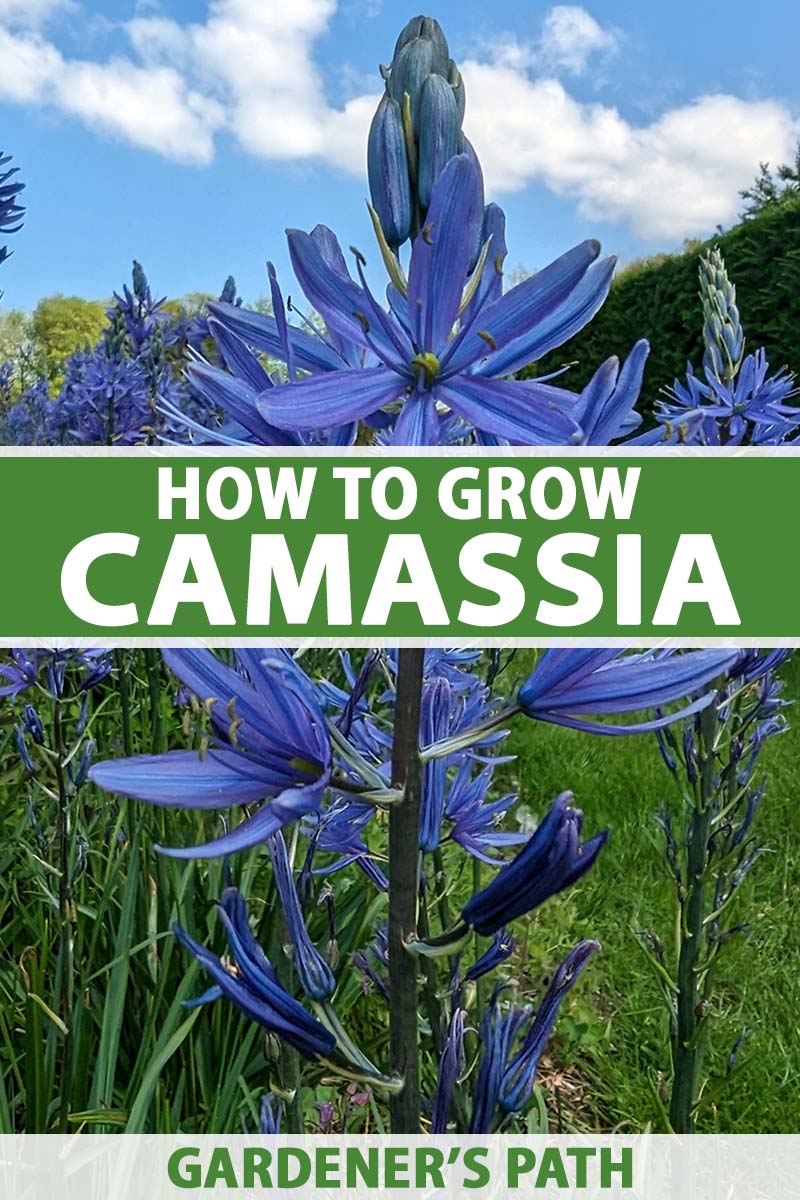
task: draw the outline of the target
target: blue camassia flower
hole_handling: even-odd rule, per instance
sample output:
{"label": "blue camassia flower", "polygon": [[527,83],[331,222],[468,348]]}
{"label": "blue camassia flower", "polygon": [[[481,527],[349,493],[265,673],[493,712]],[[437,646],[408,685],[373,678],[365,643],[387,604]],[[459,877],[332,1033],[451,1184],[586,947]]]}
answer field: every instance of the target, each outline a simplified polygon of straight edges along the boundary
{"label": "blue camassia flower", "polygon": [[517,845],[527,841],[527,833],[504,830],[501,826],[502,819],[518,799],[517,794],[508,794],[492,801],[487,800],[495,766],[491,762],[476,774],[472,760],[465,757],[448,788],[444,811],[445,820],[453,823],[448,836],[475,858],[493,865],[498,863],[497,850],[503,847]]}
{"label": "blue camassia flower", "polygon": [[464,1065],[463,1043],[466,1012],[456,1007],[451,1017],[444,1049],[441,1056],[436,1091],[433,1098],[430,1133],[435,1134],[446,1133],[450,1109],[456,1084]]}
{"label": "blue camassia flower", "polygon": [[426,221],[413,246],[407,280],[396,263],[387,312],[373,296],[365,282],[361,259],[357,261],[359,283],[349,275],[334,235],[319,226],[311,235],[293,229],[288,236],[291,258],[300,286],[326,325],[325,337],[292,327],[282,329],[280,321],[217,304],[209,306],[216,320],[255,349],[286,359],[290,350],[295,368],[311,373],[285,386],[267,387],[255,400],[266,425],[298,432],[347,427],[358,421],[393,427],[383,438],[394,444],[437,444],[446,428],[453,436],[536,444],[559,444],[582,440],[581,430],[569,411],[573,395],[536,380],[503,379],[568,339],[590,320],[607,296],[614,259],[598,260],[599,244],[586,241],[504,295],[497,294],[503,258],[488,241],[473,275],[469,275],[473,246],[485,224],[479,176],[471,157],[462,154],[451,159],[437,180]]}
{"label": "blue camassia flower", "polygon": [[764,349],[760,349],[744,358],[733,382],[724,382],[710,373],[704,381],[688,365],[686,383],[676,380],[665,401],[660,402],[656,416],[660,425],[631,440],[630,444],[649,445],[666,445],[681,444],[715,446],[736,446],[746,443],[756,445],[777,445],[789,438],[800,425],[800,407],[786,402],[797,395],[794,376],[784,368],[771,376]]}
{"label": "blue camassia flower", "polygon": [[304,1057],[311,1060],[325,1058],[335,1050],[336,1039],[324,1026],[307,1012],[279,983],[274,969],[253,935],[249,924],[245,900],[237,889],[229,888],[222,897],[218,910],[228,938],[232,963],[225,962],[193,938],[179,925],[173,926],[177,938],[193,955],[210,976],[216,986],[200,1000],[224,996],[247,1017],[293,1046]]}
{"label": "blue camassia flower", "polygon": [[303,990],[312,1000],[321,1001],[332,996],[336,985],[332,971],[312,942],[306,926],[294,881],[283,834],[279,832],[267,840],[274,880],[293,950],[293,959]]}
{"label": "blue camassia flower", "polygon": [[158,848],[165,854],[181,858],[217,857],[258,845],[289,823],[319,807],[331,774],[332,754],[324,716],[318,704],[315,688],[286,651],[237,650],[238,672],[224,665],[210,650],[164,650],[165,661],[182,682],[196,695],[211,720],[213,739],[202,751],[171,751],[155,756],[145,755],[99,763],[91,768],[90,779],[105,790],[163,806],[204,810],[222,809],[262,802],[259,808],[231,831],[203,846],[176,849]]}
{"label": "blue camassia flower", "polygon": [[[507,1114],[523,1111],[532,1094],[539,1059],[552,1029],[562,1000],[575,983],[591,957],[600,947],[597,941],[585,940],[577,945],[555,971],[538,1011],[534,1013],[530,1006],[503,1009],[499,1001],[503,988],[496,988],[480,1027],[483,1054],[479,1070],[470,1124],[470,1133],[486,1134],[495,1131]],[[514,1053],[515,1047],[527,1023],[528,1029]]]}
{"label": "blue camassia flower", "polygon": [[597,858],[608,837],[607,829],[583,843],[579,842],[584,814],[571,807],[572,794],[566,791],[558,797],[533,835],[510,863],[502,867],[490,884],[472,897],[461,911],[462,921],[483,936],[491,936],[515,919],[541,905],[545,900],[572,885],[589,870]]}
{"label": "blue camassia flower", "polygon": [[597,941],[584,940],[575,947],[555,971],[543,999],[517,1052],[507,1064],[500,1083],[498,1098],[501,1108],[508,1112],[518,1112],[522,1110],[532,1093],[539,1059],[554,1025],[562,1000],[575,983],[592,956],[600,947]]}
{"label": "blue camassia flower", "polygon": [[552,649],[544,651],[532,673],[519,689],[517,703],[522,712],[532,718],[602,735],[626,735],[654,730],[699,710],[712,702],[715,694],[712,690],[678,712],[629,725],[605,724],[586,720],[586,716],[603,716],[659,708],[697,693],[737,665],[742,656],[741,650],[702,650],[683,653],[652,651],[630,655],[613,648],[572,650]]}
{"label": "blue camassia flower", "polygon": [[[18,232],[22,227],[25,208],[18,203],[20,195],[26,185],[14,178],[18,172],[19,168],[13,167],[6,170],[2,170],[11,160],[10,156],[0,152],[0,234],[12,234]],[[0,265],[8,258],[10,253],[6,246],[0,246]]]}

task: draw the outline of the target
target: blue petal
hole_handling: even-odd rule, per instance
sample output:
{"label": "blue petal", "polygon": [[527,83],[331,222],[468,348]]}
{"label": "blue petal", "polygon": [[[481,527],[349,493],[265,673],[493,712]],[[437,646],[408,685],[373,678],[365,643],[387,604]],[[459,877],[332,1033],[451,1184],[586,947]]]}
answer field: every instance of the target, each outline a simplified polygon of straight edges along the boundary
{"label": "blue petal", "polygon": [[[246,383],[226,372],[204,363],[191,363],[187,369],[187,374],[193,387],[209,403],[222,409],[228,418],[236,422],[265,445],[289,446],[298,444],[298,439],[286,431],[272,427],[264,421],[256,406],[257,393]],[[266,386],[271,387],[269,380]]]}
{"label": "blue petal", "polygon": [[393,348],[378,325],[370,325],[367,316],[371,302],[364,290],[347,275],[343,275],[329,264],[314,237],[299,230],[289,230],[287,236],[292,264],[299,284],[314,309],[320,313],[328,327],[362,348],[375,349],[383,356],[392,357]]}
{"label": "blue petal", "polygon": [[581,330],[597,313],[607,297],[616,261],[612,256],[592,264],[561,305],[555,310],[543,316],[530,330],[496,354],[491,354],[478,373],[496,376],[514,373],[561,345]]}
{"label": "blue petal", "polygon": [[[599,242],[588,240],[570,250],[553,262],[509,291],[493,304],[479,311],[461,336],[456,338],[448,355],[444,356],[442,365],[449,373],[460,370],[487,355],[487,340],[478,335],[485,332],[491,339],[490,345],[499,351],[511,343],[512,347],[537,341],[543,322],[552,317],[577,288],[598,256],[600,249]],[[515,368],[505,366],[504,355],[492,353],[489,359],[501,365],[486,372],[496,375],[510,374]],[[535,356],[525,357],[524,366],[528,364]],[[511,348],[505,357],[514,357]]]}
{"label": "blue petal", "polygon": [[198,846],[174,848],[159,845],[155,848],[164,856],[179,859],[206,859],[217,858],[247,850],[263,844],[270,837],[291,822],[320,807],[322,796],[328,781],[326,777],[309,786],[287,788],[273,799],[266,802],[251,816],[243,821],[235,828],[210,842]]}
{"label": "blue petal", "polygon": [[[221,302],[209,302],[209,312],[250,346],[280,360],[283,351],[281,338],[274,318]],[[314,336],[292,326],[290,334],[297,367],[312,372],[325,372],[341,368],[343,364],[342,356],[321,337]]]}
{"label": "blue petal", "polygon": [[230,372],[246,383],[257,393],[271,386],[273,382],[255,355],[241,338],[220,321],[211,316],[208,321],[209,332],[214,339],[221,359]]}
{"label": "blue petal", "polygon": [[258,401],[259,410],[266,421],[284,428],[307,430],[337,426],[361,419],[399,398],[408,384],[401,377],[383,367],[358,370],[347,370],[301,379],[284,388],[275,388],[263,393]]}
{"label": "blue petal", "polygon": [[436,385],[436,396],[480,430],[527,445],[558,445],[573,442],[580,432],[579,427],[570,417],[553,404],[546,392],[540,391],[534,383],[514,380],[492,380],[463,374]]}
{"label": "blue petal", "polygon": [[202,760],[196,751],[176,751],[154,756],[143,755],[97,763],[90,769],[89,776],[93,783],[107,791],[162,806],[196,809],[221,809],[262,800],[285,782],[258,762],[232,750],[209,750]]}
{"label": "blue petal", "polygon": [[470,266],[470,259],[482,213],[477,174],[468,156],[460,155],[451,159],[437,181],[424,227],[414,242],[408,277],[408,304],[413,338],[419,350],[440,353],[445,347],[459,310]]}

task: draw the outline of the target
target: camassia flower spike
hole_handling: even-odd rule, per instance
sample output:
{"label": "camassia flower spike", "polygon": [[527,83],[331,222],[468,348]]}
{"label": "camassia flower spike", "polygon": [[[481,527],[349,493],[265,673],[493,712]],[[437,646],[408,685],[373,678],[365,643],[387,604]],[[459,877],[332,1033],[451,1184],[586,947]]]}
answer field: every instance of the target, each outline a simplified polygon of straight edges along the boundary
{"label": "camassia flower spike", "polygon": [[[302,431],[339,426],[383,412],[386,417],[400,412],[390,438],[394,444],[435,444],[440,438],[440,411],[448,410],[472,428],[491,436],[527,444],[562,444],[581,439],[579,426],[563,409],[563,392],[539,381],[503,378],[561,343],[587,323],[605,300],[615,260],[599,260],[599,243],[586,241],[502,296],[488,288],[479,293],[483,302],[473,305],[484,272],[496,270],[489,243],[470,278],[473,245],[479,240],[484,217],[479,174],[469,154],[451,158],[436,182],[426,222],[414,241],[407,279],[399,279],[391,290],[389,312],[371,295],[358,259],[359,284],[323,251],[314,236],[298,230],[288,231],[289,250],[297,279],[312,307],[321,314],[328,330],[362,348],[365,364],[355,369],[318,373],[262,393],[257,408],[268,425]],[[240,311],[231,318],[241,326]]]}

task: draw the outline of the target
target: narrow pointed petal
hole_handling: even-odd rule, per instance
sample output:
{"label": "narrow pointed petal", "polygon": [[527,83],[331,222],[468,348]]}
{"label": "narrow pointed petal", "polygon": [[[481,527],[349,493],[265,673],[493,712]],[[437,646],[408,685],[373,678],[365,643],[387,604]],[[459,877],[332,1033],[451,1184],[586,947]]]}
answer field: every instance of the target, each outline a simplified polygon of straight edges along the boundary
{"label": "narrow pointed petal", "polygon": [[[480,311],[470,327],[462,337],[456,339],[450,357],[445,356],[447,371],[459,370],[487,354],[487,340],[479,335],[488,333],[492,349],[491,360],[502,362],[501,350],[508,346],[537,341],[539,327],[554,315],[580,284],[600,252],[599,242],[587,239],[506,293],[492,305]],[[491,370],[492,375],[509,374],[514,368],[501,366]],[[532,360],[527,357],[525,366]]]}
{"label": "narrow pointed petal", "polygon": [[[286,446],[298,444],[298,439],[286,431],[269,425],[263,418],[256,407],[257,394],[247,383],[224,371],[204,363],[191,363],[187,369],[187,375],[193,387],[208,403],[223,410],[227,418],[235,422],[265,445]],[[271,383],[267,381],[266,387],[271,387]]]}
{"label": "narrow pointed petal", "polygon": [[478,429],[526,445],[554,445],[569,444],[579,437],[580,431],[578,425],[546,396],[538,392],[534,384],[515,380],[493,380],[472,376],[458,376],[436,385],[436,396]]}
{"label": "narrow pointed petal", "polygon": [[301,379],[283,388],[274,388],[259,396],[258,407],[263,419],[282,428],[306,431],[342,425],[361,419],[399,399],[407,385],[402,378],[387,369],[381,367],[359,370],[343,371]]}
{"label": "narrow pointed petal", "polygon": [[256,812],[232,830],[211,842],[197,846],[176,848],[160,846],[155,847],[164,856],[179,859],[206,859],[217,858],[247,850],[263,844],[269,838],[288,824],[319,808],[327,779],[305,787],[288,788],[273,799],[265,802]]}
{"label": "narrow pointed petal", "polygon": [[220,809],[261,801],[284,782],[257,762],[250,762],[247,757],[232,750],[209,750],[202,759],[196,751],[176,751],[154,756],[141,756],[100,762],[91,767],[88,778],[106,791],[161,806],[208,810]]}
{"label": "narrow pointed petal", "polygon": [[495,375],[508,375],[520,370],[566,342],[589,323],[606,301],[617,259],[609,257],[592,263],[558,308],[545,315],[526,333],[489,358],[480,368],[480,372]]}
{"label": "narrow pointed petal", "polygon": [[445,347],[460,307],[463,290],[471,265],[470,260],[482,216],[477,176],[474,166],[464,154],[451,159],[437,181],[424,227],[414,242],[408,277],[408,304],[412,334],[418,349],[438,353]]}
{"label": "narrow pointed petal", "polygon": [[247,384],[257,393],[271,386],[273,382],[245,341],[223,323],[212,316],[208,321],[209,331],[216,343],[219,355],[224,364],[233,375]]}
{"label": "narrow pointed petal", "polygon": [[288,230],[287,237],[293,269],[301,288],[314,309],[321,314],[328,327],[355,344],[366,349],[374,349],[391,360],[394,352],[391,344],[386,338],[380,326],[371,325],[367,317],[370,306],[369,299],[362,288],[348,276],[344,276],[330,265],[314,238],[299,230]]}
{"label": "narrow pointed petal", "polygon": [[[281,338],[274,317],[219,302],[209,302],[209,312],[253,349],[263,352],[279,360],[283,352]],[[297,367],[312,372],[326,372],[340,369],[344,363],[341,354],[322,339],[292,326],[291,337]]]}

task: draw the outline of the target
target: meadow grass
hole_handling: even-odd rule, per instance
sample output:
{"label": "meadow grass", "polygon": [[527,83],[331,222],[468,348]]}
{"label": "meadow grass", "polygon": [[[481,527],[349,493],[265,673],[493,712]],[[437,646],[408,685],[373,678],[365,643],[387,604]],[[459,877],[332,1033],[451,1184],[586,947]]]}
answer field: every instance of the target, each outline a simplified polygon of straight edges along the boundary
{"label": "meadow grass", "polygon": [[[553,961],[580,936],[599,938],[603,946],[557,1026],[556,1053],[589,1078],[579,1110],[571,1118],[587,1127],[628,1130],[661,1125],[669,1070],[667,1019],[660,989],[633,931],[653,929],[669,948],[674,910],[674,884],[663,861],[662,840],[653,816],[675,790],[653,737],[605,738],[517,722],[507,745],[518,757],[514,769],[522,800],[537,816],[559,791],[569,787],[585,814],[588,833],[608,824],[613,832],[597,866],[568,894],[544,906],[529,923],[528,936],[535,952]],[[800,712],[788,709],[790,730],[766,745],[762,760],[770,782],[755,826],[758,842],[767,849],[742,886],[737,917],[749,924],[749,932],[734,939],[720,962],[712,1019],[710,1069],[715,1076],[725,1075],[729,1053],[740,1034],[746,1032],[732,1077],[709,1085],[700,1130],[742,1133],[788,1133],[800,1130],[800,910],[797,897],[800,869]],[[800,697],[800,665],[796,660],[786,669],[787,698]]]}

